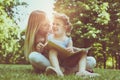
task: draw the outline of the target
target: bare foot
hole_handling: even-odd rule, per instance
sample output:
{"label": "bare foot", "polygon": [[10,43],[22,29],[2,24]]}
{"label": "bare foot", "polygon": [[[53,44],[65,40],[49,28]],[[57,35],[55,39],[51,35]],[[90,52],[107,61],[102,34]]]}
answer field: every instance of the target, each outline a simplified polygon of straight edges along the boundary
{"label": "bare foot", "polygon": [[80,71],[82,72],[77,72],[76,74],[77,76],[86,77],[92,77],[101,76],[97,73],[91,73],[87,71]]}
{"label": "bare foot", "polygon": [[93,73],[94,73],[93,69],[87,69],[88,72]]}
{"label": "bare foot", "polygon": [[58,71],[58,70],[51,66],[50,66],[46,68],[46,73],[49,74],[57,74],[57,76],[64,76],[62,72],[63,71]]}

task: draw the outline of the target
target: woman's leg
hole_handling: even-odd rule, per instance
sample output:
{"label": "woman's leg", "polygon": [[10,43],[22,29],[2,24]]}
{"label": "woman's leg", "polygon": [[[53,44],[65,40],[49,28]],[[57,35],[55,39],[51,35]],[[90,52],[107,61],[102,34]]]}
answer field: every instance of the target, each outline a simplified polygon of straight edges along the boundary
{"label": "woman's leg", "polygon": [[93,72],[93,68],[95,68],[96,64],[96,59],[94,57],[90,56],[88,56],[87,59],[86,70],[90,72]]}
{"label": "woman's leg", "polygon": [[[66,62],[66,60],[63,66],[65,67],[66,67],[67,71],[68,69],[67,73],[70,72],[70,73],[74,73],[78,71],[79,65],[78,67],[79,59],[80,61],[82,57],[79,57],[77,55],[75,59],[73,59],[70,60],[69,58],[69,61]],[[93,69],[96,65],[96,61],[94,57],[90,56],[87,56],[86,65],[86,70],[93,73]],[[76,59],[78,58],[79,58],[78,62],[77,59],[76,61],[74,60]],[[81,56],[82,56],[82,55],[81,54]],[[72,64],[71,62],[72,61]],[[73,61],[74,61],[74,62],[73,63]],[[65,65],[66,66],[64,66],[64,65]]]}
{"label": "woman's leg", "polygon": [[50,62],[49,61],[45,56],[40,53],[36,52],[31,52],[29,56],[29,60],[33,67],[36,69],[43,71],[45,71],[46,67],[50,66]]}

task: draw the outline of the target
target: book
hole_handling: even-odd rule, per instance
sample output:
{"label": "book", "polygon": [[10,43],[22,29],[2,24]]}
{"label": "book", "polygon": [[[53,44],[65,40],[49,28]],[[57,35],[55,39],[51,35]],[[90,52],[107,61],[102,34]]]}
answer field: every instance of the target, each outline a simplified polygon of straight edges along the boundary
{"label": "book", "polygon": [[83,48],[85,49],[75,48],[76,47],[72,48],[76,51],[73,53],[72,53],[68,51],[64,48],[60,46],[59,45],[54,43],[55,42],[49,41],[48,42],[46,46],[45,45],[45,50],[47,50],[54,49],[58,51],[58,55],[62,57],[64,59],[74,57],[81,55],[82,57],[82,52],[84,55],[85,51],[86,51],[90,49],[91,48]]}

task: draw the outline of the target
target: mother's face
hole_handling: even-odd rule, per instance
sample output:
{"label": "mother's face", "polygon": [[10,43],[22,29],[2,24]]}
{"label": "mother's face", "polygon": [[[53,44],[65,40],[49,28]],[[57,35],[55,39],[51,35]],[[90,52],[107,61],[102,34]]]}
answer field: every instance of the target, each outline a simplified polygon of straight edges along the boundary
{"label": "mother's face", "polygon": [[47,20],[41,25],[40,26],[39,31],[40,31],[45,34],[49,32],[51,27],[50,25],[50,21],[48,20]]}

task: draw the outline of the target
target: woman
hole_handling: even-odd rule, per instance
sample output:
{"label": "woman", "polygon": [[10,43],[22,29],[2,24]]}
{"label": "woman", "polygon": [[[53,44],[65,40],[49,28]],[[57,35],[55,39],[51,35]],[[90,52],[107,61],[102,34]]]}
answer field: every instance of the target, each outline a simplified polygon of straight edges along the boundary
{"label": "woman", "polygon": [[50,66],[50,62],[49,61],[45,56],[43,50],[43,48],[46,44],[48,34],[50,30],[50,23],[47,16],[45,12],[37,10],[34,11],[30,14],[27,27],[25,36],[24,51],[26,59],[26,60],[30,62],[36,71],[44,71],[48,65],[49,66]]}
{"label": "woman", "polygon": [[[47,72],[46,68],[48,69],[47,67],[51,66],[51,65],[48,59],[48,55],[47,57],[46,54],[45,55],[43,49],[46,44],[47,40],[47,37],[49,33],[51,26],[50,28],[50,23],[47,16],[46,17],[46,13],[42,11],[34,10],[36,11],[34,11],[30,14],[27,27],[25,36],[24,51],[27,62],[28,61],[32,64],[33,68],[37,71],[42,71],[42,72],[46,70]],[[92,62],[91,60],[90,62]]]}

